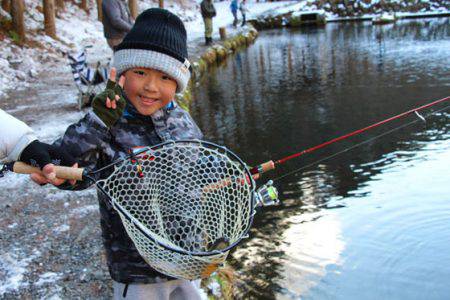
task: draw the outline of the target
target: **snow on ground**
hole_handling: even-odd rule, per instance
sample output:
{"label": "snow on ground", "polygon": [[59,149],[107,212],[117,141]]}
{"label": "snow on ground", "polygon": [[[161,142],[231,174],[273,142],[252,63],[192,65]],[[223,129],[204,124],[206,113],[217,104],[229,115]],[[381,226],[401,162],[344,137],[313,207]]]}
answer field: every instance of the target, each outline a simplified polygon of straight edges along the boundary
{"label": "snow on ground", "polygon": [[67,127],[71,124],[75,123],[84,116],[84,112],[80,111],[76,112],[71,112],[66,116],[62,119],[45,120],[45,122],[34,125],[32,128],[43,142],[53,142],[62,135]]}
{"label": "snow on ground", "polygon": [[89,205],[72,210],[71,213],[72,215],[77,217],[80,218],[85,215],[98,210],[98,205],[96,204],[92,205]]}
{"label": "snow on ground", "polygon": [[54,272],[48,272],[41,275],[40,274],[39,280],[34,284],[38,286],[48,283],[51,283],[56,281],[60,279],[62,275]]}
{"label": "snow on ground", "polygon": [[38,250],[35,250],[33,255],[22,259],[21,260],[18,256],[19,249],[15,249],[18,251],[8,252],[4,253],[0,255],[0,274],[2,275],[0,281],[0,298],[6,293],[13,290],[16,290],[24,286],[28,285],[28,282],[24,280],[24,276],[27,272],[27,267],[31,261],[39,257],[40,253]]}

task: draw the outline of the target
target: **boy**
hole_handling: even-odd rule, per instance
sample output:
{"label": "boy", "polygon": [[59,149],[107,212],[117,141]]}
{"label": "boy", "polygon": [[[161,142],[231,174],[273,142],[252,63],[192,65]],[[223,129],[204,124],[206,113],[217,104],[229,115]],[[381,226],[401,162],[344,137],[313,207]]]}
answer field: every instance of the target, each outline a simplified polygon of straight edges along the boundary
{"label": "boy", "polygon": [[[168,140],[189,139],[200,139],[202,135],[199,129],[187,112],[178,107],[173,100],[175,92],[183,92],[190,78],[189,63],[187,59],[186,31],[182,22],[177,16],[164,9],[151,8],[138,16],[133,27],[116,49],[114,56],[114,65],[120,78],[119,83],[115,86],[110,81],[106,90],[93,100],[93,110],[76,124],[70,126],[59,143],[78,159],[80,166],[97,169],[125,156],[132,147],[154,145]],[[177,280],[160,273],[150,267],[138,253],[133,243],[126,233],[119,216],[112,207],[108,205],[104,195],[98,193],[103,241],[106,251],[109,270],[113,281],[114,299],[200,299],[199,282],[192,282],[184,280]],[[89,184],[82,182],[76,184],[75,189],[86,188]],[[43,183],[43,178],[33,173],[32,178],[39,183]],[[100,173],[99,178],[106,178],[111,170]]]}

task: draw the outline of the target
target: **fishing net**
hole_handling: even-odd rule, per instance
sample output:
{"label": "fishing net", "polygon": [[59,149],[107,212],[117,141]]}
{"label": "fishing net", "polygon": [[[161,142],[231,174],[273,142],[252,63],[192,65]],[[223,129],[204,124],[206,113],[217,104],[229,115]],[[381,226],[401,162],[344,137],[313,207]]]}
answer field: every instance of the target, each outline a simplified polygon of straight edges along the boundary
{"label": "fishing net", "polygon": [[141,255],[149,265],[160,272],[171,276],[190,280],[207,277],[223,263],[229,252],[247,233],[253,217],[253,203],[254,183],[244,163],[230,151],[210,143],[186,141],[184,142],[171,142],[147,149],[132,158],[121,163],[108,178],[98,183],[99,188],[109,196],[114,207],[119,213],[125,228]]}

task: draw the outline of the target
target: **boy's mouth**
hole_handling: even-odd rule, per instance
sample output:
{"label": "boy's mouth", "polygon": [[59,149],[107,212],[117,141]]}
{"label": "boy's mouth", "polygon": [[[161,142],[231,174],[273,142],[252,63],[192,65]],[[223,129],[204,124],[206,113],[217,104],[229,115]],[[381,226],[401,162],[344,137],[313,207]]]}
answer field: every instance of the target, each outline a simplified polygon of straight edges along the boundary
{"label": "boy's mouth", "polygon": [[140,95],[138,96],[140,100],[140,102],[144,105],[148,105],[148,106],[153,104],[157,102],[159,100],[157,99],[151,98],[143,96],[144,95]]}

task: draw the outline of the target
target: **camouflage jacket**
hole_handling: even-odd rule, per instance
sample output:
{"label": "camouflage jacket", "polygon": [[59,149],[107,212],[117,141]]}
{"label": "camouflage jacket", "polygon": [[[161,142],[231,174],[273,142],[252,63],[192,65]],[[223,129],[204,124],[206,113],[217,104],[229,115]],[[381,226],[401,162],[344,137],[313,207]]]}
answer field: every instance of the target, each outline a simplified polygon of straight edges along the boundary
{"label": "camouflage jacket", "polygon": [[[202,139],[202,133],[188,113],[175,104],[172,108],[159,110],[150,117],[146,117],[138,114],[134,107],[129,104],[120,120],[109,130],[105,127],[103,123],[93,112],[89,112],[79,122],[68,127],[64,135],[56,144],[63,147],[76,158],[80,166],[91,169],[98,169],[127,155],[129,150],[134,147],[155,145],[167,140],[192,139]],[[102,238],[106,252],[108,266],[110,274],[113,280],[123,283],[151,283],[163,281],[171,278],[152,269],[139,254],[124,228],[117,212],[109,205],[105,196],[98,190],[98,197],[101,219]],[[80,182],[75,187],[65,186],[61,188],[74,189],[83,189],[89,187],[90,182]],[[108,169],[98,174],[96,180],[106,178],[112,171]]]}

